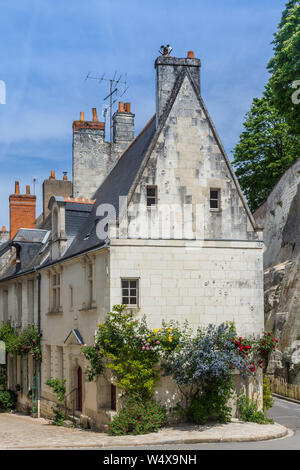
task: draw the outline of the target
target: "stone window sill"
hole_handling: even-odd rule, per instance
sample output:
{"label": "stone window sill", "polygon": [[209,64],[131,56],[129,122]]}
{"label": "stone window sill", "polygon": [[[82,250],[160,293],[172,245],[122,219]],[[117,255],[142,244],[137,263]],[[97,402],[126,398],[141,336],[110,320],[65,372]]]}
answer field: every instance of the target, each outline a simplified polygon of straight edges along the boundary
{"label": "stone window sill", "polygon": [[91,305],[83,305],[81,309],[78,310],[81,312],[92,312],[97,310],[97,306],[93,304]]}
{"label": "stone window sill", "polygon": [[63,314],[63,310],[62,307],[57,307],[56,309],[50,310],[51,311],[47,312],[47,315],[61,315]]}

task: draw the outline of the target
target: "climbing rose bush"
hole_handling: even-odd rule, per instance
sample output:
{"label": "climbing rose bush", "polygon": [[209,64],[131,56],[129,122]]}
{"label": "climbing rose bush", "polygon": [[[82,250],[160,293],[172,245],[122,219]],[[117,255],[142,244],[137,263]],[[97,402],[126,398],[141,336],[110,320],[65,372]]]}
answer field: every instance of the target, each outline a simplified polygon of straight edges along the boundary
{"label": "climbing rose bush", "polygon": [[126,309],[126,305],[115,305],[107,315],[104,323],[98,325],[98,329],[93,346],[83,346],[82,352],[89,363],[86,372],[89,381],[104,373],[107,368],[111,371],[117,385],[127,394],[136,394],[148,399],[153,396],[156,384],[160,377],[161,368],[159,364],[161,357],[166,357],[179,346],[179,342],[182,334],[180,329],[175,322],[163,323],[161,328],[149,329],[145,319],[137,320],[132,312]]}
{"label": "climbing rose bush", "polygon": [[31,354],[35,360],[41,360],[42,358],[41,352],[39,346],[39,340],[40,336],[35,327],[29,326],[22,331],[18,337],[16,337],[15,343],[11,347],[11,352],[18,355]]}

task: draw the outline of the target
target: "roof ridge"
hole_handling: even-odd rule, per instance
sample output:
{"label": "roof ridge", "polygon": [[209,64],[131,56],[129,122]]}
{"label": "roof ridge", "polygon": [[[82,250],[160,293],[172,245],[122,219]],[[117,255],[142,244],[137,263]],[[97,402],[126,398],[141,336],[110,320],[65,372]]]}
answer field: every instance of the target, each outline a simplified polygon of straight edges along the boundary
{"label": "roof ridge", "polygon": [[88,204],[93,205],[95,203],[95,199],[84,198],[80,197],[76,198],[65,196],[64,197],[65,202],[68,202],[82,204]]}

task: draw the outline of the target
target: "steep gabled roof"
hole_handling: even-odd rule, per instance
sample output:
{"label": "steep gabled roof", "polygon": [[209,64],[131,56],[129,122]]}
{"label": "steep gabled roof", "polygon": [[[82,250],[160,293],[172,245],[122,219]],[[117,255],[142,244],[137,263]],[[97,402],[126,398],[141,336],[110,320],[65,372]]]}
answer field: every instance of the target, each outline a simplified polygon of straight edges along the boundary
{"label": "steep gabled roof", "polygon": [[213,134],[225,161],[240,198],[242,202],[248,217],[252,225],[254,230],[259,229],[251,212],[244,196],[241,190],[239,183],[230,163],[230,161],[215,127],[202,98],[200,94],[199,89],[188,69],[189,68],[183,68],[179,74],[175,83],[168,102],[160,119],[160,123],[154,137],[141,165],[134,182],[129,192],[128,200],[128,204],[136,188],[142,174],[151,156],[152,150],[163,128],[173,106],[185,78],[186,76],[189,80],[194,90],[195,94],[204,113]]}
{"label": "steep gabled roof", "polygon": [[104,243],[104,240],[99,240],[96,233],[96,226],[99,219],[96,213],[97,209],[100,204],[109,204],[115,207],[117,218],[120,212],[119,201],[119,196],[128,196],[130,190],[142,163],[144,156],[147,151],[155,133],[156,123],[154,115],[144,128],[127,149],[120,158],[107,177],[98,189],[93,197],[96,201],[90,215],[82,226],[70,247],[66,252],[65,257],[86,251]]}

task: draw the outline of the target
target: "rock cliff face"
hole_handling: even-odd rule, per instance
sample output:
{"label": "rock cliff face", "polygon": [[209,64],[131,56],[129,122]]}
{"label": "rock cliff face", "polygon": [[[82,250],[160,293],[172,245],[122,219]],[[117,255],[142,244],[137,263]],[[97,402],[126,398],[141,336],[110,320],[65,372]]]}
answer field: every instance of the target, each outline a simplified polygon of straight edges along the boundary
{"label": "rock cliff face", "polygon": [[271,357],[268,368],[268,372],[277,376],[285,378],[289,383],[300,384],[300,159],[298,159],[285,173],[278,182],[264,204],[253,214],[257,223],[263,225],[264,229],[265,252],[264,257],[265,320],[265,329],[273,331],[279,340],[278,349]]}

